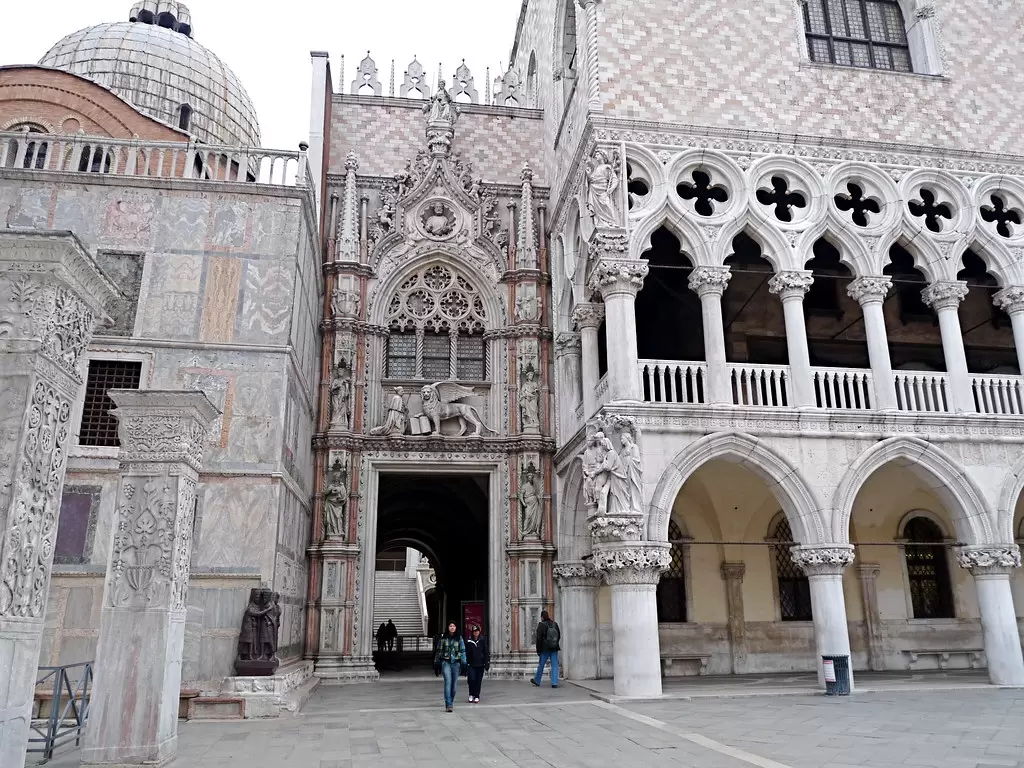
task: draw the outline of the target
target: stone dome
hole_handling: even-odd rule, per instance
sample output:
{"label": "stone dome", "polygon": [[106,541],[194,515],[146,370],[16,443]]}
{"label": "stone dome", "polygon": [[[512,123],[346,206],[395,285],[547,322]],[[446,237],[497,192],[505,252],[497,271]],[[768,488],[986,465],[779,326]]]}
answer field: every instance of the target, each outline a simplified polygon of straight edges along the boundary
{"label": "stone dome", "polygon": [[204,143],[232,145],[260,146],[260,133],[254,106],[237,76],[213,53],[192,39],[191,17],[186,5],[174,0],[143,0],[132,7],[128,21],[96,25],[70,34],[53,46],[40,61],[40,65],[71,72],[94,81],[124,98],[142,112],[175,127],[183,128]]}

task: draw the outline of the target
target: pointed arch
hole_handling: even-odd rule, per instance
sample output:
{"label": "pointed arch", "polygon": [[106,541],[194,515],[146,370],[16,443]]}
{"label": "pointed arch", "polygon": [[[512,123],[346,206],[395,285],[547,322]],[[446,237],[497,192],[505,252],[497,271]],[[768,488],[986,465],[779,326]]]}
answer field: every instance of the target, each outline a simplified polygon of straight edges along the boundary
{"label": "pointed arch", "polygon": [[999,283],[1000,288],[1006,288],[1013,285],[1020,285],[1024,280],[1020,262],[1016,260],[1010,250],[1002,243],[994,239],[986,239],[977,236],[979,230],[974,238],[958,241],[954,247],[953,271],[956,272],[963,268],[963,258],[966,252],[970,250],[977,254],[985,264],[988,271]]}
{"label": "pointed arch", "polygon": [[934,444],[914,437],[893,437],[877,443],[860,455],[847,470],[834,493],[832,529],[836,543],[849,543],[849,529],[853,506],[860,491],[875,471],[890,463],[903,467],[915,474],[941,500],[947,511],[953,518],[958,537],[966,544],[979,545],[993,542],[992,517],[987,502],[974,481],[956,461]]}
{"label": "pointed arch", "polygon": [[[998,505],[998,515],[996,527],[996,540],[1001,543],[1011,542],[1015,539],[1013,525],[1016,508],[1024,489],[1024,453],[1017,460],[1010,472],[1002,484]],[[1024,539],[1024,520],[1021,521],[1020,537]]]}
{"label": "pointed arch", "polygon": [[915,267],[924,275],[927,282],[931,283],[948,280],[956,280],[956,272],[942,255],[937,246],[925,235],[918,231],[914,231],[903,225],[887,239],[882,254],[880,267],[883,269],[890,264],[890,257],[889,252],[892,246],[897,243],[907,251],[913,259]]}
{"label": "pointed arch", "polygon": [[576,459],[571,466],[562,484],[562,492],[559,500],[555,539],[559,559],[563,561],[579,561],[591,552],[591,539],[587,525],[587,514],[583,500],[583,476],[582,462]]}
{"label": "pointed arch", "polygon": [[784,234],[767,220],[753,216],[748,212],[723,226],[713,246],[713,261],[716,266],[724,264],[726,258],[731,255],[733,239],[743,232],[757,243],[761,250],[763,258],[770,263],[776,273],[791,270],[802,270],[803,266],[798,262],[793,248]]}
{"label": "pointed arch", "polygon": [[666,201],[664,200],[649,215],[634,226],[630,244],[630,259],[643,259],[643,253],[651,248],[651,237],[659,229],[663,227],[669,230],[679,240],[682,250],[688,257],[694,266],[712,266],[712,259],[705,236],[695,224]]}
{"label": "pointed arch", "polygon": [[854,236],[850,231],[839,226],[830,214],[828,219],[819,223],[803,234],[797,244],[797,261],[801,264],[800,269],[806,269],[807,262],[814,258],[813,248],[818,240],[825,239],[838,250],[840,263],[849,270],[853,278],[879,274],[871,271],[873,261],[869,250],[863,239]]}
{"label": "pointed arch", "polygon": [[761,478],[773,493],[790,523],[795,539],[805,544],[826,542],[821,512],[821,506],[816,496],[789,459],[751,435],[739,432],[718,432],[699,439],[677,454],[662,474],[655,489],[648,512],[647,533],[649,540],[666,541],[669,519],[677,495],[691,475],[704,464],[716,459],[720,459],[741,465]]}

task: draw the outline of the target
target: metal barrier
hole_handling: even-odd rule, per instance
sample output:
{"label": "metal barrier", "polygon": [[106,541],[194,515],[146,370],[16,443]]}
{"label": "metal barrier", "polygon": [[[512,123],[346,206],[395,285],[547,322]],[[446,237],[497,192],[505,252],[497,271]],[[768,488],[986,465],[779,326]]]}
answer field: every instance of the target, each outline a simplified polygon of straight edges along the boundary
{"label": "metal barrier", "polygon": [[[32,720],[31,729],[38,736],[29,736],[27,753],[43,753],[43,764],[53,758],[56,749],[72,740],[79,746],[88,715],[89,691],[93,678],[93,661],[69,665],[38,668],[42,676],[36,683],[37,690],[42,686],[53,686],[48,719],[39,719]],[[77,679],[68,672],[78,670]]]}

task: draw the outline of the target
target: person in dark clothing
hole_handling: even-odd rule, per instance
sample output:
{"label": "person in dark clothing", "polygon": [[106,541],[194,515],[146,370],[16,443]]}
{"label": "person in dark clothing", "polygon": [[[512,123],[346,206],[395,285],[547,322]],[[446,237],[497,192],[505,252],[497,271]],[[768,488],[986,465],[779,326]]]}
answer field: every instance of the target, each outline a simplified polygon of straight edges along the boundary
{"label": "person in dark clothing", "polygon": [[448,626],[448,630],[438,643],[434,659],[434,668],[435,676],[443,674],[444,684],[444,699],[447,712],[452,712],[455,698],[457,681],[459,676],[467,673],[466,645],[458,633],[456,624],[452,621]]}
{"label": "person in dark clothing", "polygon": [[393,651],[395,647],[395,643],[398,636],[397,628],[391,619],[389,619],[387,625],[387,643],[388,651]]}
{"label": "person in dark clothing", "polygon": [[484,672],[489,670],[490,663],[487,639],[481,633],[479,625],[473,625],[471,629],[471,635],[465,644],[468,669],[467,670],[467,679],[469,690],[469,703],[480,703],[480,694]]}
{"label": "person in dark clothing", "polygon": [[386,624],[382,622],[379,626],[377,632],[377,644],[378,652],[383,653],[385,650],[387,639],[387,629]]}
{"label": "person in dark clothing", "polygon": [[560,649],[560,629],[557,623],[552,620],[546,610],[541,612],[541,621],[538,625],[536,633],[536,649],[539,659],[537,671],[531,682],[534,686],[539,687],[548,659],[551,663],[551,688],[558,688],[558,653]]}

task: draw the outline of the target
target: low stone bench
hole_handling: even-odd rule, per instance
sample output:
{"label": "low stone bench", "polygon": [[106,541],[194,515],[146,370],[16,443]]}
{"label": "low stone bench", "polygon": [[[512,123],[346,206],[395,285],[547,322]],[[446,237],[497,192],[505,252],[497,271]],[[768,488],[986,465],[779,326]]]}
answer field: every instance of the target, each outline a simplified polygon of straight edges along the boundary
{"label": "low stone bench", "polygon": [[706,675],[711,654],[661,654],[662,677],[688,676],[693,674]]}
{"label": "low stone bench", "polygon": [[983,649],[951,649],[929,650],[917,649],[915,650],[903,650],[904,654],[907,658],[907,669],[914,669],[914,665],[921,657],[930,657],[935,658],[939,669],[944,670],[948,668],[951,657],[964,657],[970,669],[982,668],[987,665]]}

